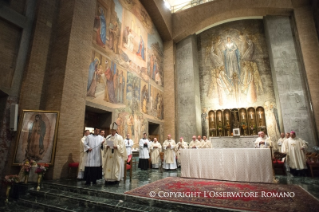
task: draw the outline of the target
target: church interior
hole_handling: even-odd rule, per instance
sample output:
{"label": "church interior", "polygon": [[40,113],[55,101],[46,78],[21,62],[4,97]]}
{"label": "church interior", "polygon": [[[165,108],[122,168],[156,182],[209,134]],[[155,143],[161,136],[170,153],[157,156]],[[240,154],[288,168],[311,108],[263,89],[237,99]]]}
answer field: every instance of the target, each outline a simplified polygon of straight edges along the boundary
{"label": "church interior", "polygon": [[0,211],[139,211],[319,211],[319,59],[319,0],[86,0],[0,0],[0,181]]}

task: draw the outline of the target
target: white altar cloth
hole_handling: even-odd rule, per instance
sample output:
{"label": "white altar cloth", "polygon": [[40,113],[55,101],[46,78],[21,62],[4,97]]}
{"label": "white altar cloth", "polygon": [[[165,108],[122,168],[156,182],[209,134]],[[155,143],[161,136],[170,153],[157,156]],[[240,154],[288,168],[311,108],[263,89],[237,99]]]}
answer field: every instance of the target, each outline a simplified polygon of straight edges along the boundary
{"label": "white altar cloth", "polygon": [[207,179],[224,180],[233,181],[252,182],[273,183],[273,173],[270,149],[240,148],[225,148],[217,149],[183,149],[181,152],[181,177],[190,178],[198,178]]}

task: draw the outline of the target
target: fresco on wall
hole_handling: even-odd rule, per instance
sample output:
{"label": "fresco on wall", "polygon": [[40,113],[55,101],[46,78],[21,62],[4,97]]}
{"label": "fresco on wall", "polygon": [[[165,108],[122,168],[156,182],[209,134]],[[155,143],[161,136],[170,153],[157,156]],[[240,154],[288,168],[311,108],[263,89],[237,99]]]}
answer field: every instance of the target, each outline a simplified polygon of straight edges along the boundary
{"label": "fresco on wall", "polygon": [[[93,52],[88,67],[87,101],[103,106],[107,106],[110,112],[117,111],[113,118],[119,125],[119,133],[124,136],[127,132],[132,135],[134,139],[140,138],[147,125],[146,119],[159,121],[163,119],[163,104],[162,100],[163,92],[163,44],[161,39],[147,12],[138,0],[97,0],[96,10],[94,20],[92,39]],[[157,107],[153,111],[150,107],[150,97],[151,93],[150,89],[151,85],[155,86],[160,105],[161,112],[157,114]],[[156,95],[153,100],[155,101]]]}
{"label": "fresco on wall", "polygon": [[152,86],[150,86],[149,110],[148,110],[151,115],[158,118],[159,119],[164,119],[164,118],[163,109],[164,111],[163,104],[163,97],[162,92],[161,92],[156,88]]}
{"label": "fresco on wall", "polygon": [[276,120],[276,104],[267,47],[264,32],[264,28],[262,20],[243,20],[241,21],[231,22],[214,27],[203,32],[198,36],[200,72],[201,80],[200,86],[201,94],[202,108],[208,111],[220,109],[265,106],[267,117],[267,126],[268,134],[275,140],[279,134],[279,124]]}

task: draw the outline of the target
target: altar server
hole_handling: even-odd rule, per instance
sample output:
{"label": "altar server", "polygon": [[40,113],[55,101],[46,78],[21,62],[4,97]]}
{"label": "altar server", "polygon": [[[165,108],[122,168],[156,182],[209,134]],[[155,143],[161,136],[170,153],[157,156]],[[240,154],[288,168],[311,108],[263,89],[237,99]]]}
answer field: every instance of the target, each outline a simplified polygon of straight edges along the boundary
{"label": "altar server", "polygon": [[85,141],[87,137],[90,133],[89,130],[85,130],[83,134],[83,136],[80,142],[80,159],[79,164],[78,177],[76,178],[81,179],[83,179],[84,175],[85,166],[86,164],[87,154],[88,153],[84,152],[84,149]]}
{"label": "altar server", "polygon": [[189,148],[192,149],[196,149],[200,148],[201,144],[201,142],[197,140],[196,141],[196,137],[195,134],[192,138],[192,140],[189,145]]}
{"label": "altar server", "polygon": [[89,185],[92,181],[94,185],[95,183],[96,185],[96,180],[102,178],[102,165],[101,148],[103,148],[104,138],[97,133],[99,133],[99,129],[94,129],[94,134],[92,135],[88,135],[84,143],[84,152],[88,153],[87,154],[87,157],[85,167],[84,179],[86,180],[86,185]]}
{"label": "altar server", "polygon": [[181,161],[180,159],[181,153],[183,149],[188,149],[188,144],[184,141],[182,137],[181,137],[175,148],[175,149],[177,156],[177,162],[179,167],[181,165]]}
{"label": "altar server", "polygon": [[164,158],[163,168],[166,169],[177,169],[176,159],[175,148],[176,144],[174,140],[172,138],[171,140],[171,135],[168,135],[166,140],[163,142]]}
{"label": "altar server", "polygon": [[212,148],[212,145],[211,141],[207,140],[207,137],[205,136],[203,136],[203,139],[201,143],[201,148]]}
{"label": "altar server", "polygon": [[106,138],[106,142],[105,147],[106,149],[104,153],[105,162],[104,167],[104,177],[106,185],[109,182],[118,183],[124,176],[124,161],[127,160],[127,154],[125,144],[121,135],[117,134],[117,129],[118,127],[115,121],[114,123],[112,123],[110,127],[111,131],[111,135],[107,136]]}
{"label": "altar server", "polygon": [[149,153],[150,143],[148,139],[147,140],[147,135],[144,131],[143,137],[139,142],[139,161],[138,168],[139,168],[143,170],[147,170],[149,167]]}
{"label": "altar server", "polygon": [[162,147],[160,143],[157,140],[157,138],[154,138],[154,140],[150,145],[151,156],[152,168],[159,168],[161,164],[160,153],[162,151]]}
{"label": "altar server", "polygon": [[285,133],[281,133],[281,137],[277,142],[278,151],[281,152],[282,152],[282,146],[285,140],[286,140],[285,135]]}
{"label": "altar server", "polygon": [[286,151],[288,158],[288,164],[290,168],[290,172],[294,175],[305,175],[305,171],[303,170],[307,169],[306,162],[305,152],[308,146],[308,143],[300,138],[296,137],[296,132],[292,131],[291,130],[290,137],[285,144],[286,144]]}
{"label": "altar server", "polygon": [[258,133],[259,137],[256,139],[255,144],[255,148],[270,148],[272,145],[271,141],[263,131],[262,131]]}
{"label": "altar server", "polygon": [[128,133],[125,140],[126,152],[127,150],[127,156],[128,156],[132,154],[132,150],[133,142],[130,138],[130,136]]}

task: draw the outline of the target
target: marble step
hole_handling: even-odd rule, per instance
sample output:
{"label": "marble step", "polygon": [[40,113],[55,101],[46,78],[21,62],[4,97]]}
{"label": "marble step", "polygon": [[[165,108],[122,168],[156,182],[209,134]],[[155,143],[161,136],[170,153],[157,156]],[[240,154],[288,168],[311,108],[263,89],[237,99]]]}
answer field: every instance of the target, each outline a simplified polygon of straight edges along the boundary
{"label": "marble step", "polygon": [[[18,201],[10,200],[11,201],[7,204],[6,205],[2,204],[0,206],[0,211],[3,212],[36,212],[47,212],[43,209],[39,208],[35,208],[28,206],[30,205],[25,205],[22,203]],[[49,211],[52,212],[58,212],[56,211]]]}
{"label": "marble step", "polygon": [[88,199],[92,199],[94,200],[98,198],[107,199],[117,203],[120,200],[127,204],[137,204],[138,207],[146,207],[147,211],[170,211],[193,212],[202,212],[221,211],[225,212],[226,211],[232,211],[223,208],[211,207],[207,206],[182,203],[168,201],[151,198],[140,197],[123,194],[107,191],[103,189],[101,185],[91,186],[75,185],[71,185],[61,184],[57,182],[46,182],[42,185],[44,189],[52,190],[57,190],[61,193],[64,193],[68,195],[74,195],[78,197],[84,197],[88,196]]}
{"label": "marble step", "polygon": [[33,202],[36,204],[40,203],[49,206],[53,205],[67,211],[104,211],[108,210],[125,211],[135,211],[139,212],[146,211],[152,211],[156,212],[163,211],[169,211],[164,209],[142,205],[126,201],[122,198],[117,200],[94,196],[93,195],[76,193],[67,191],[63,191],[55,189],[50,189],[44,188],[39,191],[33,190],[34,189],[29,190],[29,194],[19,198],[28,201]]}

